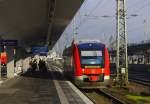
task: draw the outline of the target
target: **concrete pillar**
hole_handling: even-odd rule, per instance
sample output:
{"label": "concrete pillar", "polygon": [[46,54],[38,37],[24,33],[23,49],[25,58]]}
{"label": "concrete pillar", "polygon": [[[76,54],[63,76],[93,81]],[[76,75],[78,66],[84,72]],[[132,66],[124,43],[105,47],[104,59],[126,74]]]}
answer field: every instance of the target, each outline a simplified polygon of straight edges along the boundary
{"label": "concrete pillar", "polygon": [[7,46],[6,49],[8,58],[7,69],[7,78],[10,78],[14,77],[14,68],[15,70],[14,63],[14,51],[12,46]]}
{"label": "concrete pillar", "polygon": [[26,50],[25,49],[21,47],[17,47],[17,51],[16,58],[17,62],[16,63],[16,73],[25,72],[28,67],[27,64],[28,66],[28,59],[26,58],[27,56]]}
{"label": "concrete pillar", "polygon": [[16,67],[15,70],[16,68],[15,73],[17,74],[21,73],[23,69],[23,60],[21,59],[17,61],[16,63]]}
{"label": "concrete pillar", "polygon": [[30,67],[29,63],[31,58],[32,57],[28,57],[24,59],[23,62],[23,72],[26,72]]}
{"label": "concrete pillar", "polygon": [[14,76],[14,60],[10,61],[7,65],[7,78],[13,78]]}

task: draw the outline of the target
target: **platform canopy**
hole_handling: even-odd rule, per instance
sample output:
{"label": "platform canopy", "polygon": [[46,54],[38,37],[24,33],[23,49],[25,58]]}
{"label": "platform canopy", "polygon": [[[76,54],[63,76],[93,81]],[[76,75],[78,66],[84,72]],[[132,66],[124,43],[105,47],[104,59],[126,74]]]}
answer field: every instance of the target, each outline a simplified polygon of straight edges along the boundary
{"label": "platform canopy", "polygon": [[[19,45],[26,47],[26,46],[35,45],[42,45],[46,43],[46,41],[52,41],[50,45],[54,45],[57,40],[58,40],[65,28],[69,23],[82,4],[84,0],[0,0],[0,39],[7,40],[18,40]],[[51,28],[49,34],[48,31],[48,27]]]}

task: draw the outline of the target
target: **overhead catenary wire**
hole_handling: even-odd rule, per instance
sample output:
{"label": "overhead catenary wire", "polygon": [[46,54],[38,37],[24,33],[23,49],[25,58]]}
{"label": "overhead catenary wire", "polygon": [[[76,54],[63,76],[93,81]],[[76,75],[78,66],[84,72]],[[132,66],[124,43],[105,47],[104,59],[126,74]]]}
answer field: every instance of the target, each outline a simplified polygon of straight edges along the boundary
{"label": "overhead catenary wire", "polygon": [[[95,11],[97,7],[98,7],[102,4],[104,0],[99,0],[98,3],[93,7],[95,8],[91,8],[93,9],[86,15],[89,16],[94,12],[92,11]],[[79,28],[81,24],[83,24],[85,22],[87,22],[85,21],[89,19],[90,18],[86,17],[82,20],[80,20],[80,25],[76,26]],[[79,14],[79,18],[81,18],[81,12],[79,10],[78,16]],[[104,19],[106,16],[103,16]],[[105,1],[106,1],[107,0],[105,0]]]}
{"label": "overhead catenary wire", "polygon": [[[86,20],[90,21],[88,20],[92,21],[101,22],[101,26],[102,25],[106,23],[102,21],[98,21],[101,20],[102,16],[101,18],[102,15],[98,17],[97,15],[96,18],[90,17],[94,15],[93,14],[94,10],[95,12],[98,7],[102,6],[102,4],[103,3],[105,2],[102,2],[102,0],[101,1],[102,3],[101,3],[100,4],[97,8],[95,4],[95,6],[94,6],[96,9],[95,9],[90,10],[87,14],[83,14],[85,15],[83,16],[81,11],[79,11],[78,16],[78,20],[80,20],[76,23],[79,25],[77,25],[79,30],[80,29],[82,28],[80,27],[88,21]],[[144,0],[142,3],[143,6],[140,6],[140,8],[135,7],[137,6],[132,7],[132,9],[135,8],[137,8],[133,10],[133,13],[131,15],[127,15],[129,19],[135,19],[135,17],[137,18],[138,17],[146,17],[144,16],[149,17],[149,15],[147,14],[141,14],[134,12],[134,11],[141,11],[149,6],[144,7],[144,5],[149,5],[146,3],[148,2]],[[135,5],[142,0],[138,0],[140,1],[136,1],[133,5]],[[130,26],[128,32],[131,32],[135,30],[133,29],[134,30],[130,29]],[[90,0],[86,0],[86,6],[87,5],[89,4],[87,2]],[[137,16],[134,16],[132,15],[137,14]],[[131,21],[133,20],[129,21],[129,23],[133,22]],[[140,25],[138,29],[142,29],[140,27]],[[142,10],[138,10],[141,8],[142,8]],[[91,26],[93,27],[89,29],[91,29],[95,27]],[[91,13],[90,15],[91,10],[93,12]],[[107,24],[109,24],[108,21]],[[111,25],[113,24],[111,23],[110,23]],[[108,0],[104,0],[106,1]]]}
{"label": "overhead catenary wire", "polygon": [[[140,1],[135,2],[128,6],[127,7],[127,11],[130,11],[132,7],[132,10],[136,9],[138,4],[142,4],[140,2],[144,0],[138,0]],[[129,0],[129,1],[130,1],[131,0]],[[144,2],[145,2],[146,1],[144,1]],[[127,3],[128,3],[128,2],[127,1]],[[135,7],[135,5],[136,5],[136,6]]]}
{"label": "overhead catenary wire", "polygon": [[[134,18],[129,18],[130,20],[135,18],[141,18],[141,23],[143,23],[143,18],[140,17],[150,17],[150,15],[144,15],[134,14],[137,16],[129,16]],[[137,29],[141,29],[141,26],[138,25],[138,27],[131,29],[128,30],[128,32],[131,32],[136,30]],[[135,22],[137,23],[136,19],[135,21],[132,20],[132,22]],[[130,22],[130,24],[134,24],[132,23]],[[130,25],[129,24],[129,26],[130,26]]]}
{"label": "overhead catenary wire", "polygon": [[[104,17],[109,18],[115,18],[115,16],[103,15],[104,16],[100,15],[102,16],[89,16],[86,18],[92,21],[96,21],[99,22],[100,19],[101,21]],[[133,19],[136,17],[143,16],[150,16],[150,15],[140,15],[136,14],[138,15],[134,14],[127,15],[128,17],[128,19]],[[135,29],[137,29],[141,28],[139,27],[137,28]],[[83,15],[81,16],[85,16],[87,15]],[[100,24],[102,25],[106,24],[103,22],[105,24]],[[131,31],[130,29],[129,32]],[[131,17],[132,17],[133,18],[131,18]],[[111,20],[111,22],[112,22],[112,21]],[[93,27],[93,26],[92,25],[92,27]],[[90,27],[90,29],[91,29],[91,28]]]}
{"label": "overhead catenary wire", "polygon": [[[138,1],[131,4],[130,2],[131,5],[128,6],[128,8],[132,7],[136,7],[134,6],[137,5],[142,1],[140,0],[136,0]],[[129,0],[129,1],[130,1],[131,0]],[[128,5],[128,2],[127,3]]]}
{"label": "overhead catenary wire", "polygon": [[[94,31],[96,28],[94,27],[100,28],[98,29],[99,31],[92,32],[91,36],[92,35],[94,34],[97,35],[95,34],[99,35],[101,34],[102,35],[103,33],[103,36],[105,32],[105,37],[107,35],[108,37],[108,35],[113,33],[114,35],[115,33],[115,31],[113,31],[112,30],[116,30],[114,29],[111,30],[112,31],[110,31],[102,31],[106,29],[104,28],[108,25],[106,24],[109,24],[109,28],[113,27],[114,28],[116,27],[112,25],[114,25],[113,20],[114,22],[114,18],[112,18],[107,21],[101,23],[100,21],[95,19],[91,19],[92,21],[96,21],[97,22],[95,23],[100,22],[102,27],[95,26],[95,24],[93,27],[93,25],[89,27],[85,27],[85,30],[89,30],[91,30],[87,32],[89,33],[90,31]],[[105,38],[105,42],[108,44],[109,41],[106,39]],[[85,33],[84,34],[86,34],[87,37],[87,33]],[[88,31],[86,31],[84,31],[86,32]],[[111,25],[110,26],[110,24],[111,24]],[[83,30],[83,29],[82,28],[82,30]],[[83,35],[83,32],[82,34]],[[101,36],[100,35],[100,37],[101,37]]]}
{"label": "overhead catenary wire", "polygon": [[[99,4],[102,4],[102,1],[99,1],[98,4],[89,12],[89,14],[84,15],[85,17],[84,19],[85,21],[80,22],[80,25],[78,25],[78,29],[80,29],[81,26],[80,25],[82,25],[84,22],[87,22],[87,20],[92,19],[92,18],[90,18],[90,15],[92,17],[92,15],[91,15],[96,8],[99,7]],[[112,17],[115,18],[115,16],[108,16],[108,15],[103,15],[103,16],[95,16],[96,18],[95,18],[97,20],[101,18],[108,18],[108,17]],[[82,16],[79,10],[79,15],[81,19]],[[106,0],[105,0],[106,1]],[[93,16],[94,17],[94,16]],[[93,19],[94,19],[94,18]],[[80,20],[81,21],[81,20]],[[82,24],[81,23],[82,23]],[[105,23],[104,23],[105,24]],[[80,26],[80,27],[79,26]],[[91,29],[90,29],[91,30]]]}
{"label": "overhead catenary wire", "polygon": [[[74,39],[76,35],[74,34],[77,34],[77,30],[78,30],[80,26],[81,28],[82,23],[86,22],[87,18],[86,16],[82,21],[81,18],[81,10],[79,11],[78,12],[80,22],[78,26],[77,25],[77,21],[76,14],[73,20],[73,35],[74,33],[73,38]],[[93,7],[95,8],[91,8],[93,9],[86,15],[90,15],[89,16],[95,11],[98,6],[100,6],[100,4],[105,0],[99,0],[98,3]]]}
{"label": "overhead catenary wire", "polygon": [[[114,23],[112,22],[116,20],[114,20],[115,18],[115,16],[104,15],[102,16],[89,16],[86,18],[90,21],[88,22],[92,21],[92,23],[96,22],[94,23],[98,23],[98,21],[101,25],[102,26],[104,27],[105,24],[112,24],[108,26],[112,26]],[[89,29],[89,25],[88,27],[85,27],[89,30],[90,29],[91,31],[94,27],[95,29],[95,26],[91,25]],[[81,30],[83,26],[79,28],[78,31],[80,31]],[[105,19],[107,19],[107,21],[102,21]],[[84,15],[83,14],[83,16],[84,16]],[[93,22],[93,21],[94,21],[95,22]],[[102,30],[103,30],[103,29],[102,28]]]}
{"label": "overhead catenary wire", "polygon": [[[95,8],[99,7],[104,0],[99,0],[97,4],[96,4],[94,8],[92,8],[92,10],[87,14],[85,15],[89,16],[93,14],[92,13],[97,9]],[[81,21],[78,26],[79,27],[87,21],[87,18],[85,18],[82,20]]]}
{"label": "overhead catenary wire", "polygon": [[145,0],[142,2],[144,2],[142,6],[139,8],[136,9],[138,10],[134,10],[133,12],[130,13],[139,13],[139,11],[143,10],[145,8],[149,7],[150,4],[150,0],[149,2],[146,2]]}
{"label": "overhead catenary wire", "polygon": [[[96,23],[100,22],[101,26],[105,26],[103,25],[107,23],[108,24],[113,23],[113,22],[115,18],[107,18],[107,21],[103,22],[102,22],[98,20],[102,20],[106,18],[101,18],[97,19],[93,18],[89,18],[90,22],[91,20],[93,24],[94,22],[93,21],[95,21],[95,23]],[[95,26],[91,25],[90,26],[90,30],[93,28],[95,28]],[[110,20],[111,20],[111,21],[110,22]],[[89,27],[88,26],[88,28],[89,28]],[[80,27],[80,29],[81,29],[81,28]]]}

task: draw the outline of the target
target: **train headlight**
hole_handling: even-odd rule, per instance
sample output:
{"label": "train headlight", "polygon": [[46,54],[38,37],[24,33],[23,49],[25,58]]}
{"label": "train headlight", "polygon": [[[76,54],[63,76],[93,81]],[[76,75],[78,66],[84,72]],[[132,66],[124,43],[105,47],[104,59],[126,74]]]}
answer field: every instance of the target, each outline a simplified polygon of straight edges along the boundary
{"label": "train headlight", "polygon": [[104,68],[102,68],[102,73],[104,73]]}
{"label": "train headlight", "polygon": [[104,78],[104,80],[109,80],[110,78],[110,76],[105,75]]}
{"label": "train headlight", "polygon": [[84,74],[85,69],[83,67],[82,71]]}

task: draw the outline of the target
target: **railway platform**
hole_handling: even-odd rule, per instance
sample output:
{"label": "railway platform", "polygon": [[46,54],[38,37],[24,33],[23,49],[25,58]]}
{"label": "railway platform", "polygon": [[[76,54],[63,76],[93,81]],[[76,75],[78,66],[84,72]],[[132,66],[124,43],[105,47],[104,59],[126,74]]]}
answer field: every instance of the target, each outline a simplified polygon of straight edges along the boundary
{"label": "railway platform", "polygon": [[18,76],[12,79],[6,81],[0,85],[0,104],[92,104],[92,101],[91,101],[84,95],[70,82],[64,79],[64,78],[61,72],[56,68],[50,68],[47,73],[36,72],[32,73],[29,71],[28,71],[20,76]]}

